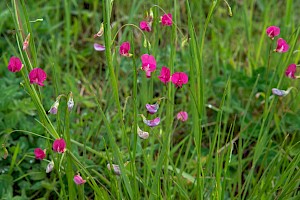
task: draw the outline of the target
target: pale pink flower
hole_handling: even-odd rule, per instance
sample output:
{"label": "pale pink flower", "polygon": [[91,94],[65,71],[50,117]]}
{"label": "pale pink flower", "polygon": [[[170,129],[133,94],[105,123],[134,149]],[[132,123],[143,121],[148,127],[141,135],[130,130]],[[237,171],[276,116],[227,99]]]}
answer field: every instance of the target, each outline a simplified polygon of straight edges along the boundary
{"label": "pale pink flower", "polygon": [[94,49],[97,51],[104,51],[105,50],[105,46],[104,46],[100,44],[94,43]]}
{"label": "pale pink flower", "polygon": [[85,180],[79,175],[75,175],[73,181],[74,179],[75,184],[80,185],[84,184],[86,181],[87,180]]}
{"label": "pale pink flower", "polygon": [[186,121],[187,121],[188,117],[188,113],[184,111],[180,111],[177,115],[177,119],[183,122]]}

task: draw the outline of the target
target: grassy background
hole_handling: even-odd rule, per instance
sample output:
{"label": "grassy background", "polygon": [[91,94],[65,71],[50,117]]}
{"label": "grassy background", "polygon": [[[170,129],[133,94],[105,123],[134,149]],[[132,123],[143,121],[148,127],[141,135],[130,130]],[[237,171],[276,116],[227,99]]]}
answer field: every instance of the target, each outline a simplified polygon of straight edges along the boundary
{"label": "grassy background", "polygon": [[[7,199],[53,199],[70,197],[79,198],[105,198],[105,193],[113,199],[158,199],[297,199],[300,180],[299,162],[300,98],[296,90],[286,97],[278,98],[263,104],[264,97],[255,98],[256,92],[264,92],[268,98],[272,87],[286,89],[291,86],[299,88],[299,81],[286,78],[283,74],[289,63],[299,63],[300,54],[292,51],[299,49],[299,29],[300,3],[292,0],[282,1],[270,0],[229,1],[233,14],[232,18],[228,14],[228,9],[224,1],[217,1],[209,19],[212,1],[190,1],[189,5],[184,1],[114,1],[111,13],[111,34],[94,39],[93,35],[98,32],[105,11],[110,10],[97,1],[29,1],[25,4],[30,22],[42,18],[43,22],[31,22],[32,36],[36,50],[31,49],[33,66],[43,68],[48,74],[46,86],[40,90],[43,107],[48,110],[59,94],[73,92],[76,107],[70,115],[70,136],[81,145],[74,143],[70,150],[92,176],[88,175],[73,159],[73,173],[80,172],[85,178],[94,179],[103,191],[99,192],[95,187],[87,184],[74,192],[75,185],[68,185],[64,171],[60,174],[56,171],[49,175],[44,172],[48,162],[34,160],[33,149],[38,147],[51,149],[52,140],[34,135],[48,135],[39,121],[37,110],[29,95],[25,92],[21,75],[10,73],[7,69],[8,60],[12,55],[19,56],[16,39],[16,27],[13,22],[14,9],[10,1],[1,1],[0,42],[1,53],[0,82],[2,94],[0,98],[0,132],[1,136],[0,197]],[[165,65],[176,71],[183,71],[189,74],[189,84],[181,89],[163,86],[156,77],[147,81],[142,71],[134,72],[141,64],[139,56],[148,52],[155,56],[159,67],[154,76],[158,76],[161,67]],[[147,34],[152,48],[145,48],[143,35],[130,25],[120,30],[114,42],[110,40],[122,25],[131,23],[137,25],[144,19],[145,13],[154,3],[173,15],[182,34],[174,27],[161,27],[158,21],[163,12],[158,7],[153,8],[155,19],[152,33]],[[287,40],[291,47],[287,54],[271,54],[270,72],[266,72],[271,41],[265,34],[265,28],[273,24],[281,28],[280,36]],[[161,126],[152,129],[144,126],[138,114],[145,113],[144,104],[155,102],[161,96],[169,99],[162,101],[158,116],[162,118]],[[122,58],[118,55],[118,46],[124,41],[130,41],[133,46],[135,55],[132,59]],[[57,116],[49,116],[59,135],[65,133],[66,124],[64,111]],[[107,162],[122,164],[127,161],[130,165],[122,166],[122,177],[115,176],[106,169]],[[104,44],[112,44],[112,54],[94,51],[93,46],[94,41]],[[142,129],[150,132],[150,138],[144,142],[135,136],[137,123]],[[189,114],[189,120],[183,124],[173,119],[176,113],[185,109]],[[181,46],[187,35],[189,45]],[[27,18],[21,11],[21,19]],[[8,158],[3,157],[7,149]],[[60,105],[65,108],[65,101]]]}

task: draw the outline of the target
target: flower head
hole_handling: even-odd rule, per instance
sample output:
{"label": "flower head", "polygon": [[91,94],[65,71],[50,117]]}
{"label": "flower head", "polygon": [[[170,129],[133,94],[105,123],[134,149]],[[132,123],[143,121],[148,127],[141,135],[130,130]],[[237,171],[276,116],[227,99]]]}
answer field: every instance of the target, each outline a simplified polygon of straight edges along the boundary
{"label": "flower head", "polygon": [[66,149],[66,144],[64,140],[65,139],[60,138],[62,139],[56,139],[53,144],[53,150],[59,153],[64,153]]}
{"label": "flower head", "polygon": [[142,21],[141,20],[140,25],[141,30],[148,32],[151,32],[151,21],[150,23],[146,21]]}
{"label": "flower head", "polygon": [[128,57],[132,56],[131,55],[129,52],[130,48],[130,43],[128,42],[123,42],[120,47],[119,50],[120,55]]}
{"label": "flower head", "polygon": [[45,150],[43,150],[40,148],[36,148],[34,151],[35,157],[36,159],[43,160],[46,156]]}
{"label": "flower head", "polygon": [[296,64],[290,64],[286,70],[285,73],[286,76],[290,78],[295,79],[296,77],[295,78],[296,68]]}
{"label": "flower head", "polygon": [[152,120],[147,120],[144,115],[141,115],[142,119],[143,117],[143,122],[150,127],[154,127],[158,125],[159,125],[160,121],[160,118],[158,117]]}
{"label": "flower head", "polygon": [[277,36],[280,34],[280,28],[276,26],[271,26],[267,28],[266,31],[266,32],[269,38],[270,37],[271,39],[275,39],[273,38]]}
{"label": "flower head", "polygon": [[85,180],[79,175],[75,175],[73,181],[74,179],[75,184],[80,185],[85,183],[87,181]]}
{"label": "flower head", "polygon": [[161,70],[160,75],[157,77],[165,84],[171,81],[170,70],[170,69],[164,66],[163,66]]}
{"label": "flower head", "polygon": [[289,47],[289,46],[284,39],[280,38],[277,40],[277,46],[275,50],[274,51],[279,53],[283,53],[288,51]]}
{"label": "flower head", "polygon": [[94,44],[94,49],[97,51],[104,51],[105,50],[105,46],[95,43]]}
{"label": "flower head", "polygon": [[188,117],[188,113],[184,111],[180,111],[177,115],[177,119],[183,122],[186,121],[187,121]]}
{"label": "flower head", "polygon": [[54,162],[53,161],[49,162],[49,163],[46,168],[46,173],[49,173],[53,170],[54,166]]}
{"label": "flower head", "polygon": [[53,115],[57,114],[59,104],[59,100],[56,100],[52,106],[51,107],[49,111],[47,112],[53,114],[55,114]]}
{"label": "flower head", "polygon": [[161,21],[162,25],[167,26],[172,26],[172,14],[168,13],[170,14],[165,14],[161,17]]}
{"label": "flower head", "polygon": [[148,54],[144,54],[141,56],[142,66],[142,71],[143,69],[146,73],[147,78],[150,78],[151,77],[151,73],[156,70],[156,61],[154,57],[154,56]]}
{"label": "flower head", "polygon": [[35,68],[31,70],[29,74],[30,83],[33,84],[37,84],[41,86],[44,86],[43,82],[46,80],[47,76],[47,75],[44,70],[43,70],[40,68]]}
{"label": "flower head", "polygon": [[149,133],[140,129],[141,128],[137,127],[137,132],[139,137],[143,139],[147,139],[149,137]]}
{"label": "flower head", "polygon": [[113,170],[116,175],[120,175],[121,173],[119,166],[120,165],[112,164],[112,167],[108,162],[107,166],[108,170],[111,170],[113,167]]}
{"label": "flower head", "polygon": [[8,65],[8,70],[15,73],[16,72],[18,72],[22,69],[23,65],[21,61],[18,57],[14,57],[14,56],[10,58]]}
{"label": "flower head", "polygon": [[183,84],[187,84],[188,82],[188,76],[183,72],[176,72],[172,75],[171,79],[172,83],[176,85],[176,87],[180,87],[181,88]]}
{"label": "flower head", "polygon": [[72,92],[70,92],[68,102],[67,101],[68,110],[71,111],[73,109],[74,105],[73,95]]}
{"label": "flower head", "polygon": [[277,96],[282,96],[280,97],[286,96],[289,92],[290,91],[281,90],[276,88],[272,88],[272,93]]}
{"label": "flower head", "polygon": [[150,104],[146,104],[146,106],[145,106],[147,110],[149,113],[149,114],[153,114],[156,113],[159,108],[159,104],[157,103],[153,104],[152,105]]}

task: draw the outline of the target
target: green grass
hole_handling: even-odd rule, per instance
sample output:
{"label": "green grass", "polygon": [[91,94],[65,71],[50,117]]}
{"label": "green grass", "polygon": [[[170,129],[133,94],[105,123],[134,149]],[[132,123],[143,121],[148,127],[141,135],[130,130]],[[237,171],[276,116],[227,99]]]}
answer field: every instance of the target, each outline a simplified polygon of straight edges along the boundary
{"label": "green grass", "polygon": [[[299,44],[300,26],[296,18],[300,15],[300,2],[289,0],[285,1],[267,0],[231,1],[216,0],[192,1],[116,1],[37,1],[12,0],[0,2],[0,45],[1,52],[0,83],[0,141],[1,145],[0,170],[0,199],[298,199],[300,181],[300,112],[299,79],[288,79],[284,74],[287,66],[292,63],[298,64],[300,59]],[[188,74],[190,82],[179,89],[171,83],[163,85],[157,77],[162,66],[170,67],[171,73],[181,71]],[[280,26],[280,37],[284,38],[290,46],[289,52],[282,54],[272,52],[276,47],[276,39],[272,42],[265,33],[266,28],[272,25]],[[153,55],[157,62],[157,69],[148,80],[141,68],[140,56],[146,53]],[[30,70],[36,67],[44,69],[48,75],[44,87],[32,86],[27,78]],[[20,57],[25,66],[22,71],[14,74],[7,70],[8,61],[12,55]],[[154,15],[151,33],[138,30],[139,24],[151,10]],[[58,154],[52,151],[52,142],[58,138],[65,138],[68,147],[64,154]],[[123,41],[130,41],[132,57],[128,58],[119,55],[119,47]],[[151,119],[159,116],[162,120],[159,126],[152,128],[144,125],[140,113]],[[284,89],[295,87],[287,97],[270,97],[273,87]],[[145,103],[154,103],[161,98],[159,111],[153,115],[146,114]],[[173,13],[173,27],[161,26],[159,19],[165,13]],[[36,147],[47,149],[47,158],[41,161],[35,159],[33,152]],[[56,98],[62,94],[57,116],[47,113]],[[184,109],[189,115],[188,121],[183,122],[176,120],[176,114]],[[137,126],[150,133],[149,139],[143,140],[137,136]],[[31,37],[28,51],[22,51],[22,42],[30,31]],[[67,103],[71,91],[76,105],[70,113],[67,109]],[[75,174],[80,174],[87,182],[83,185],[76,185],[73,180]],[[117,175],[106,167],[109,163],[119,165],[121,174]],[[105,52],[96,52],[93,48],[94,41],[106,46]],[[48,174],[44,171],[50,160],[54,160],[54,170]],[[102,21],[105,35],[94,39],[93,35],[99,31]]]}

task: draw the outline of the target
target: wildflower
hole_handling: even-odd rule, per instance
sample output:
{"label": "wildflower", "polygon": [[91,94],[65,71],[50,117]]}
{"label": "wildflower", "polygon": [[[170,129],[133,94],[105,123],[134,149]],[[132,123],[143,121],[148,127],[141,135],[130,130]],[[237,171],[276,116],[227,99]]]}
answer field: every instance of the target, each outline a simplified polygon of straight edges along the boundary
{"label": "wildflower", "polygon": [[151,32],[151,21],[150,23],[146,21],[142,21],[141,20],[140,25],[141,30],[148,32]]}
{"label": "wildflower", "polygon": [[160,118],[158,117],[152,120],[148,120],[143,116],[145,115],[141,115],[142,119],[143,117],[143,122],[150,127],[154,127],[158,125],[159,125],[160,121]]}
{"label": "wildflower", "polygon": [[45,72],[45,71],[40,68],[35,68],[31,70],[29,74],[30,83],[32,84],[36,83],[35,84],[41,85],[39,86],[44,86],[43,82],[46,80],[47,76]]}
{"label": "wildflower", "polygon": [[57,114],[59,104],[59,100],[56,100],[52,106],[51,107],[49,111],[47,112],[53,114],[55,114],[53,115]]}
{"label": "wildflower", "polygon": [[183,122],[187,121],[188,117],[188,113],[184,111],[180,111],[177,115],[177,119]]}
{"label": "wildflower", "polygon": [[188,82],[188,76],[183,72],[176,72],[172,75],[171,79],[172,83],[176,85],[176,87],[180,87],[181,88],[183,84],[187,84]]}
{"label": "wildflower", "polygon": [[107,166],[108,170],[112,170],[110,169],[113,168],[113,170],[116,175],[120,175],[121,173],[119,166],[119,165],[112,164],[112,167],[108,162]]}
{"label": "wildflower", "polygon": [[130,43],[128,42],[123,42],[120,47],[119,50],[120,55],[128,57],[132,56],[133,55],[129,53],[130,47]]}
{"label": "wildflower", "polygon": [[296,64],[290,64],[285,72],[285,75],[290,78],[293,79],[297,78],[295,77],[296,69]]}
{"label": "wildflower", "polygon": [[73,96],[72,92],[70,92],[68,102],[67,101],[68,110],[71,111],[74,106],[74,103]]}
{"label": "wildflower", "polygon": [[8,70],[15,73],[16,72],[18,72],[22,69],[23,65],[21,61],[18,57],[14,57],[14,56],[10,58],[8,65]]}
{"label": "wildflower", "polygon": [[60,138],[62,139],[56,139],[53,144],[53,150],[59,153],[64,153],[66,149],[66,144],[64,140],[65,139]]}
{"label": "wildflower", "polygon": [[172,26],[172,14],[168,13],[170,14],[165,14],[161,17],[161,21],[162,25],[167,26]]}
{"label": "wildflower", "polygon": [[143,139],[147,139],[149,137],[149,133],[140,129],[138,125],[137,130],[138,136]]}
{"label": "wildflower", "polygon": [[95,43],[94,44],[94,49],[97,51],[104,51],[105,50],[105,46]]}
{"label": "wildflower", "polygon": [[74,179],[75,184],[80,185],[84,184],[86,181],[87,180],[85,180],[79,175],[75,175],[73,181]]}
{"label": "wildflower", "polygon": [[160,75],[157,77],[165,84],[171,81],[170,70],[170,69],[164,66],[163,66],[161,70]]}
{"label": "wildflower", "polygon": [[25,39],[25,41],[23,43],[23,50],[26,50],[28,48],[30,39],[30,32]]}
{"label": "wildflower", "polygon": [[283,97],[289,94],[292,88],[293,90],[293,87],[292,87],[291,87],[286,90],[281,90],[276,88],[272,88],[272,92],[274,95]]}
{"label": "wildflower", "polygon": [[102,36],[104,32],[104,27],[102,22],[100,28],[100,29],[94,36],[94,38],[101,37]]}
{"label": "wildflower", "polygon": [[156,70],[156,61],[154,57],[154,56],[148,54],[144,54],[141,56],[142,66],[142,71],[143,69],[146,73],[147,78],[150,78],[151,77],[151,73]]}
{"label": "wildflower", "polygon": [[34,151],[35,157],[36,159],[43,160],[46,156],[45,150],[43,150],[40,148],[36,148]]}
{"label": "wildflower", "polygon": [[288,51],[289,47],[289,46],[284,39],[280,38],[277,40],[277,46],[275,50],[274,51],[279,53],[283,53]]}
{"label": "wildflower", "polygon": [[152,105],[150,104],[146,104],[146,106],[145,106],[147,110],[149,113],[149,114],[153,114],[156,113],[159,108],[159,104],[157,103],[153,104]]}
{"label": "wildflower", "polygon": [[266,31],[266,32],[269,38],[270,37],[273,41],[274,37],[275,37],[279,35],[280,33],[280,28],[276,26],[271,26],[267,28]]}
{"label": "wildflower", "polygon": [[46,173],[49,173],[53,170],[54,166],[54,162],[53,161],[49,162],[49,163],[46,168]]}

